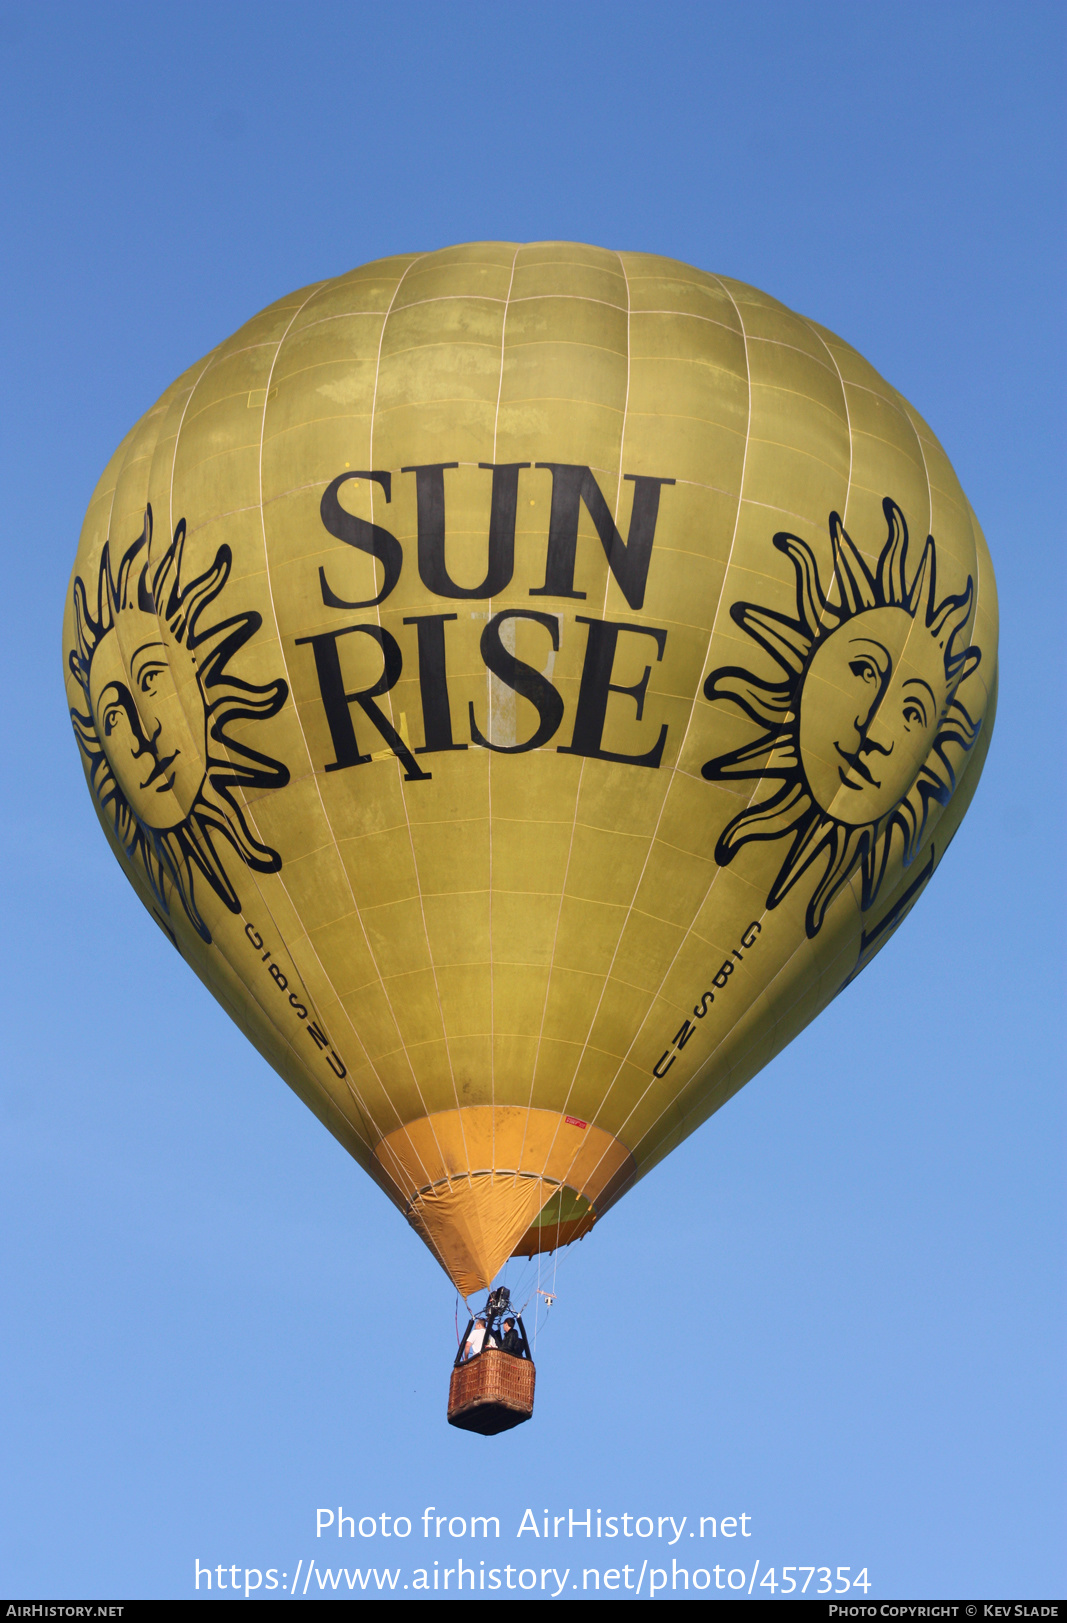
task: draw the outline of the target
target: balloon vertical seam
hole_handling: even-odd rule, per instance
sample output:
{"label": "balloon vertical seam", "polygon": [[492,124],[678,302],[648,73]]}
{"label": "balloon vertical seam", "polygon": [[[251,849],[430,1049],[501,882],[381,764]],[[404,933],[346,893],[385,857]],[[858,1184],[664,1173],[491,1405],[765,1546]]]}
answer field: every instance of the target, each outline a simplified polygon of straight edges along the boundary
{"label": "balloon vertical seam", "polygon": [[843,523],[847,526],[848,520],[848,508],[852,487],[852,476],[854,461],[854,447],[850,411],[846,384],[836,357],[814,323],[805,319],[805,323],[826,352],[839,382],[844,410],[849,450],[849,469],[846,484],[845,498],[841,510]]}
{"label": "balloon vertical seam", "polygon": [[[721,278],[716,278],[729,299],[736,313],[745,351],[747,388],[747,418],[745,443],[739,480],[736,511],[732,535],[721,587],[715,610],[712,616],[707,649],[702,664],[702,670],[706,667],[710,659],[711,645],[725,592],[738,531],[742,506],[744,498],[744,487],[749,443],[751,435],[752,413],[752,387],[748,337],[741,311],[726,284]],[[627,1052],[616,1069],[609,1088],[604,1094],[604,1098],[609,1097],[610,1089],[615,1085],[640,1034],[651,1015],[653,1004],[649,1009],[641,1026],[632,1040]],[[647,1096],[653,1084],[649,1081],[646,1085],[639,1098],[621,1124],[617,1136],[621,1135],[632,1118],[636,1110]],[[698,701],[698,694],[695,698],[677,751],[676,760],[680,762],[691,723]],[[643,868],[641,878],[643,878],[662,818],[666,800],[666,794],[661,805],[655,828]],[[713,888],[719,871],[717,868],[708,887],[705,903]],[[593,1024],[591,1021],[587,1034],[586,1043],[583,1047],[583,1052],[588,1043],[588,1034],[592,1032]],[[595,1124],[599,1125],[600,1106],[593,1119]],[[612,958],[612,968],[618,953],[618,944]],[[598,1012],[603,999],[603,991],[597,1006]],[[633,907],[627,910],[627,920]],[[671,964],[677,961],[677,952]],[[622,937],[620,932],[619,943],[621,944]],[[677,771],[677,766],[671,772]],[[680,944],[678,951],[682,950]],[[605,979],[605,990],[607,984]]]}
{"label": "balloon vertical seam", "polygon": [[[273,376],[285,341],[295,322],[322,289],[323,283],[313,285],[303,300],[297,305],[276,342],[274,354],[269,370],[264,394],[260,424],[258,451],[258,476],[259,495],[258,506],[263,547],[265,578],[271,607],[271,611],[278,648],[290,695],[293,695],[293,687],[278,620],[270,570],[269,551],[267,544],[265,518],[263,508],[263,452],[266,416],[271,394]],[[345,1078],[346,1087],[351,1096],[362,1121],[368,1131],[373,1131],[373,1117],[349,1071]],[[318,964],[323,976],[333,995],[339,1009],[344,1013],[343,1006],[332,981],[309,935],[307,935],[308,946]],[[298,708],[294,698],[293,703],[293,712],[307,755],[310,772],[318,790],[318,783],[316,778],[312,756]],[[259,883],[257,878],[253,873],[252,881],[268,916],[277,929],[277,922],[270,904]],[[311,1007],[315,1007],[315,1001],[294,959],[293,966],[300,977],[302,987]],[[288,886],[280,870],[277,877],[287,899],[296,911]],[[353,1027],[351,1028],[373,1071],[375,1067]],[[246,801],[246,811],[258,830],[258,825],[253,809]],[[345,1118],[360,1139],[364,1139],[364,1134],[346,1116]],[[289,1045],[299,1066],[304,1067],[290,1040]],[[327,828],[331,827],[323,805],[323,813]],[[373,1153],[373,1144],[367,1140],[368,1153]],[[335,1099],[330,1102],[344,1115]],[[281,939],[283,934],[279,928],[278,933]],[[175,448],[175,463],[177,452],[177,442]],[[213,358],[218,358],[216,349]]]}
{"label": "balloon vertical seam", "polygon": [[[464,1159],[469,1162],[465,1127],[456,1082],[447,1026],[426,918],[418,863],[405,796],[401,790],[401,797],[415,877],[424,937],[433,981],[452,1090],[464,1148]],[[373,446],[382,354],[387,324],[406,276],[427,256],[423,254],[412,259],[398,279],[383,320],[379,338],[370,421],[369,462],[373,468]],[[403,1033],[394,1012],[394,1020],[406,1060],[421,1103],[429,1121],[435,1144],[444,1163],[444,1155],[438,1140],[431,1113],[427,1109]],[[392,1013],[392,1001],[385,987],[385,977],[380,976],[382,987]],[[376,622],[381,627],[380,606],[375,605]],[[392,694],[387,697],[391,716],[393,712]],[[374,491],[372,481],[371,510],[373,520]],[[412,1142],[404,1123],[406,1137]],[[395,769],[400,773],[400,762]]]}
{"label": "balloon vertical seam", "polygon": [[[372,962],[378,972],[379,982],[397,1034],[414,1086],[425,1116],[429,1123],[431,1136],[443,1165],[445,1161],[444,1153],[438,1138],[436,1128],[433,1121],[433,1114],[429,1109],[420,1084],[409,1056],[403,1034],[388,990],[364,924],[362,916],[349,881],[349,888],[356,916],[359,920],[361,929]],[[378,389],[380,376],[381,358],[386,326],[404,280],[416,264],[427,256],[416,255],[411,258],[398,278],[387,308],[383,316],[378,343],[370,418],[368,454],[368,462],[373,466],[373,447]],[[402,1120],[399,1110],[393,1105],[394,1112],[397,1116],[398,1123],[422,1171],[426,1184],[430,1184],[432,1180],[429,1168],[425,1165],[417,1146],[409,1130],[409,1124]],[[370,481],[370,507],[372,523],[374,518],[375,484]],[[439,998],[438,1003],[447,1055],[447,1036]],[[376,605],[375,616],[380,629],[381,626],[380,611]],[[418,869],[412,852],[416,880],[418,880]],[[455,1094],[455,1086],[453,1077],[453,1091]],[[439,1260],[445,1265],[438,1252]],[[408,829],[410,843],[410,823]],[[345,873],[347,881],[347,868]]]}
{"label": "balloon vertical seam", "polygon": [[[614,508],[614,523],[618,530],[623,482],[623,467],[631,382],[632,292],[622,252],[615,252],[626,289],[627,302],[626,321],[626,382],[622,418],[619,435],[619,454],[616,477],[617,485]],[[601,1007],[614,963],[632,908],[632,899],[620,929],[616,951],[606,974],[598,1001],[577,1059],[565,1097],[561,1118],[567,1113],[592,1030]],[[604,589],[601,607],[601,618],[606,618],[611,577],[611,570],[605,570]],[[636,882],[633,895],[637,895],[644,872],[644,867]],[[576,827],[580,795],[575,799],[574,822]],[[574,1161],[580,1152],[580,1147],[576,1147],[568,1173],[573,1169]],[[552,1141],[553,1148],[559,1133],[558,1122]],[[647,849],[650,854],[655,837],[654,832]],[[661,805],[661,811],[669,786],[669,779]]]}
{"label": "balloon vertical seam", "polygon": [[[492,1164],[496,1162],[496,1024],[493,918],[494,914],[492,780],[493,762],[491,753],[487,765],[489,880],[488,920],[490,996],[490,1085]],[[504,374],[507,319],[520,245],[515,244],[501,324],[500,360],[497,395],[494,413],[492,463],[496,465],[500,406]],[[517,1185],[525,1141],[525,1128],[523,1144],[517,1159],[514,1180]],[[487,692],[491,700],[490,674],[487,667]],[[489,617],[493,617],[493,598],[489,599]]]}
{"label": "balloon vertical seam", "polygon": [[[259,511],[265,569],[265,576],[279,652],[290,693],[294,692],[278,620],[270,569],[263,504],[263,451],[266,415],[274,373],[286,338],[300,315],[321,290],[322,284],[316,284],[294,311],[277,341],[265,388],[259,435],[258,458]],[[311,778],[314,782],[326,826],[334,842],[334,846],[355,910],[355,898],[336,844],[329,818],[323,801],[310,747],[308,743],[298,708],[294,699],[293,712],[307,756]],[[377,1069],[349,1019],[332,980],[309,934],[306,934],[308,946],[318,965],[339,1009],[353,1033],[372,1070],[377,1077]],[[368,1127],[373,1131],[373,1114],[366,1105],[350,1073],[345,1077],[346,1085],[361,1116],[366,1119]],[[276,925],[270,904],[253,875],[253,881],[267,914]],[[277,877],[287,899],[296,911],[288,886],[280,871]],[[301,975],[301,981],[310,1004],[314,1007],[314,1000]],[[364,1137],[353,1123],[349,1122],[360,1138]],[[253,809],[248,807],[248,814],[255,821]],[[373,1153],[373,1144],[368,1142],[368,1150]]]}

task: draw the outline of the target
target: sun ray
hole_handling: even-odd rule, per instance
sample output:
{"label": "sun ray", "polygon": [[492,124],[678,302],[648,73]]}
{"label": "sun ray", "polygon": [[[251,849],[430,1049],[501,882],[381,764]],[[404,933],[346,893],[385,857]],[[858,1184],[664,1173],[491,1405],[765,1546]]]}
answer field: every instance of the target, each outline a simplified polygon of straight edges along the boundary
{"label": "sun ray", "polygon": [[[708,780],[724,781],[733,778],[792,776],[799,771],[799,758],[796,752],[794,736],[792,730],[784,730],[774,735],[768,735],[717,758],[714,763],[706,763],[701,774]],[[714,773],[708,770],[709,765],[716,767]]]}
{"label": "sun ray", "polygon": [[880,558],[878,579],[881,601],[886,604],[903,604],[905,593],[905,573],[908,542],[908,532],[900,510],[887,497],[882,504],[889,528],[889,538]]}
{"label": "sun ray", "polygon": [[737,848],[751,840],[777,839],[806,825],[806,820],[812,809],[811,799],[802,785],[797,783],[787,783],[782,785],[777,794],[755,806],[749,807],[732,821],[721,834],[716,849],[716,859],[722,866],[730,861]]}
{"label": "sun ray", "polygon": [[840,516],[835,511],[830,514],[830,531],[836,578],[842,598],[842,608],[845,614],[851,616],[877,605],[878,599],[877,586],[862,557],[844,529]]}
{"label": "sun ray", "polygon": [[830,858],[824,875],[812,895],[806,914],[806,932],[810,938],[819,932],[827,909],[839,891],[843,888],[862,861],[864,854],[871,844],[871,832],[869,828],[857,829],[835,823],[829,831],[827,843],[830,849]]}
{"label": "sun ray", "polygon": [[754,721],[770,728],[777,728],[791,716],[794,699],[794,683],[765,683],[737,666],[718,671],[705,685],[705,695],[708,699],[725,698],[735,703]]}
{"label": "sun ray", "polygon": [[902,605],[912,616],[928,626],[933,612],[932,606],[935,592],[936,562],[935,546],[932,537],[928,537],[922,555],[919,566],[911,586],[906,593]]}
{"label": "sun ray", "polygon": [[737,603],[731,610],[732,617],[741,628],[770,653],[780,667],[796,679],[802,674],[812,645],[812,638],[800,624],[774,611],[745,603]]}
{"label": "sun ray", "polygon": [[768,895],[767,906],[772,909],[779,904],[821,853],[830,835],[833,825],[820,808],[812,804],[810,814],[799,826],[792,846]]}
{"label": "sun ray", "polygon": [[[951,742],[960,746],[965,750],[970,750],[977,738],[981,724],[973,721],[965,708],[958,700],[954,700],[949,707],[937,742],[939,748],[942,743]],[[976,658],[969,668],[973,669],[977,662]],[[968,650],[968,654],[976,654],[977,650]]]}
{"label": "sun ray", "polygon": [[969,619],[972,595],[971,584],[968,581],[968,588],[964,593],[946,599],[934,613],[929,623],[930,633],[939,639],[950,650],[956,637]]}
{"label": "sun ray", "polygon": [[817,562],[809,546],[798,537],[781,531],[774,538],[773,544],[791,559],[796,575],[797,611],[803,626],[812,641],[818,636],[820,629],[828,617],[839,618],[838,611],[832,607],[822,588]]}

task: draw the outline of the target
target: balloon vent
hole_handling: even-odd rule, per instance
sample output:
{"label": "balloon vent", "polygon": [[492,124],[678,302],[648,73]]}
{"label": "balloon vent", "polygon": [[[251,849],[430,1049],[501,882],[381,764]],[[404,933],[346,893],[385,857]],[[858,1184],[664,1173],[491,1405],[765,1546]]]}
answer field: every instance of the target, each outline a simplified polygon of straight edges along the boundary
{"label": "balloon vent", "polygon": [[450,1425],[484,1435],[493,1435],[512,1428],[531,1418],[534,1404],[535,1366],[530,1359],[517,1357],[500,1349],[486,1349],[471,1360],[454,1368],[451,1377],[447,1417]]}

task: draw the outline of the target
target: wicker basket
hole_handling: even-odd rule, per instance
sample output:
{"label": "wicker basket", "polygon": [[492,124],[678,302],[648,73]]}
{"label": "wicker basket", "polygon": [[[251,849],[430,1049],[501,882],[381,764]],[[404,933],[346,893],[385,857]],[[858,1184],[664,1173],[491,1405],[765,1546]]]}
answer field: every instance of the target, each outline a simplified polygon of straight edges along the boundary
{"label": "wicker basket", "polygon": [[471,1360],[453,1369],[451,1377],[447,1417],[450,1424],[485,1435],[493,1435],[522,1423],[532,1416],[534,1399],[535,1369],[533,1362],[497,1349],[486,1349]]}

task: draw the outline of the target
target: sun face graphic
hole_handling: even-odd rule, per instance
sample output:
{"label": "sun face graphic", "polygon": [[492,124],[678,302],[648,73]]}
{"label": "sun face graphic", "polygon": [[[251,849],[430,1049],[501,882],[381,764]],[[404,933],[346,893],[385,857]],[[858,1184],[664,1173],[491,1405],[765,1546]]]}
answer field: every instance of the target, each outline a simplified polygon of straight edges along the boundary
{"label": "sun face graphic", "polygon": [[186,523],[181,520],[167,549],[154,567],[150,560],[153,515],[148,507],[142,532],[113,570],[109,541],[102,553],[93,609],[81,577],[73,585],[76,645],[69,655],[70,668],[85,698],[85,713],[71,709],[72,724],[88,766],[91,790],[128,859],[142,867],[159,906],[168,912],[164,881],[170,881],[197,933],[209,944],[212,939],[197,902],[196,885],[203,880],[233,913],[241,907],[217,849],[220,836],[253,871],[271,873],[281,868],[281,856],[254,838],[234,789],[283,787],[289,780],[288,768],[231,737],[226,728],[237,719],[273,717],[289,695],[284,680],[257,686],[228,674],[227,664],[262,625],[259,613],[243,613],[211,626],[201,626],[203,611],[221,592],[231,571],[232,553],[222,545],[210,569],[186,585],[181,578]]}
{"label": "sun face graphic", "polygon": [[792,838],[765,905],[774,909],[810,869],[819,877],[805,914],[807,935],[817,935],[829,904],[858,868],[862,871],[861,908],[872,905],[883,879],[895,833],[902,839],[904,865],[910,864],[921,844],[931,802],[946,805],[956,785],[956,772],[947,750],[970,751],[980,730],[954,694],[981,659],[977,646],[957,647],[972,608],[972,579],[961,594],[936,601],[936,542],[929,536],[914,574],[908,575],[908,531],[900,510],[888,497],[882,502],[889,532],[873,575],[833,511],[828,520],[834,567],[834,598],[824,593],[814,552],[803,539],[781,531],[772,543],[792,561],[796,576],[797,618],[740,602],[731,610],[734,621],[774,659],[784,679],[773,683],[736,666],[715,670],[705,680],[705,698],[732,702],[765,730],[752,743],[705,763],[701,772],[707,780],[757,779],[770,790],[727,825],[716,846],[716,860],[726,866],[748,842]]}

